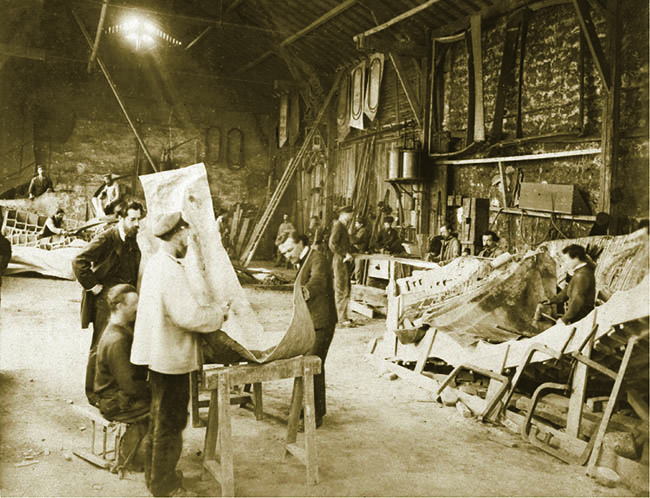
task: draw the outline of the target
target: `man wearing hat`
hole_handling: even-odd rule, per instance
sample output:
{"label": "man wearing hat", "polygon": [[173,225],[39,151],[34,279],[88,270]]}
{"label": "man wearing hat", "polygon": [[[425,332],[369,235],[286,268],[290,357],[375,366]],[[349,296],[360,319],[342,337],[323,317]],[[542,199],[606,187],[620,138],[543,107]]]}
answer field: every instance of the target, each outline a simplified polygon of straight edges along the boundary
{"label": "man wearing hat", "polygon": [[343,326],[350,326],[350,321],[347,316],[347,308],[350,297],[350,271],[348,266],[348,262],[352,261],[350,239],[347,227],[353,215],[353,211],[351,207],[344,207],[339,210],[338,219],[334,222],[329,240],[329,248],[332,253],[332,264],[334,284],[334,290],[338,319],[339,323]]}
{"label": "man wearing hat", "polygon": [[150,257],[142,277],[131,355],[131,363],[148,367],[152,398],[149,431],[144,441],[145,455],[145,482],[150,492],[155,496],[172,496],[182,492],[182,473],[175,470],[182,450],[182,432],[187,422],[187,408],[189,400],[189,373],[199,369],[201,364],[200,333],[208,333],[220,329],[228,314],[229,304],[216,303],[211,295],[206,303],[199,302],[191,292],[190,279],[202,278],[202,275],[188,275],[184,263],[190,232],[188,223],[184,220],[180,212],[162,214],[153,224],[153,234],[161,240],[159,250]]}
{"label": "man wearing hat", "polygon": [[93,239],[73,260],[72,267],[75,276],[84,289],[81,305],[81,314],[82,328],[86,328],[93,322],[93,333],[86,374],[86,394],[90,403],[94,405],[98,401],[93,388],[96,364],[96,348],[110,315],[107,297],[108,290],[113,286],[120,284],[129,284],[135,287],[137,283],[141,254],[136,238],[140,221],[144,214],[144,207],[139,202],[131,202],[118,212],[118,223],[113,227],[103,232]]}
{"label": "man wearing hat", "polygon": [[391,216],[386,216],[383,221],[383,226],[378,235],[376,245],[379,252],[390,254],[398,254],[403,252],[402,242],[398,232],[392,225],[394,218]]}
{"label": "man wearing hat", "polygon": [[104,183],[92,199],[91,201],[97,216],[109,215],[113,214],[116,206],[121,202],[122,196],[121,188],[119,183],[115,181],[115,177],[110,173],[104,175],[103,179]]}

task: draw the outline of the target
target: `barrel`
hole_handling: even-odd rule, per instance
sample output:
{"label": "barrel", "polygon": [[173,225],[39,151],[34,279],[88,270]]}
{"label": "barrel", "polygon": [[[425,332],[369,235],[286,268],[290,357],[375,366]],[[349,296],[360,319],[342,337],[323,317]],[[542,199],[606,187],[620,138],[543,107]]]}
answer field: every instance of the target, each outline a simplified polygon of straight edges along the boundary
{"label": "barrel", "polygon": [[388,176],[389,179],[395,179],[401,177],[402,164],[402,149],[394,149],[389,151]]}
{"label": "barrel", "polygon": [[407,178],[414,179],[419,177],[419,150],[403,150],[403,164],[402,177]]}

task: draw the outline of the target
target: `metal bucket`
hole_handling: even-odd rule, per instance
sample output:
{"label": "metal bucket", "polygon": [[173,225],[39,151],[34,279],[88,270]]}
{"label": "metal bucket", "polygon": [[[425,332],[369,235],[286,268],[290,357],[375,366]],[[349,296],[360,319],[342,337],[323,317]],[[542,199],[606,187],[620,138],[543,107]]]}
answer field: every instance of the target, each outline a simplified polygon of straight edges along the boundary
{"label": "metal bucket", "polygon": [[420,154],[419,150],[403,150],[403,164],[402,177],[414,179],[419,177],[419,162]]}
{"label": "metal bucket", "polygon": [[389,152],[388,175],[389,179],[401,178],[402,166],[402,149],[395,149],[390,151]]}

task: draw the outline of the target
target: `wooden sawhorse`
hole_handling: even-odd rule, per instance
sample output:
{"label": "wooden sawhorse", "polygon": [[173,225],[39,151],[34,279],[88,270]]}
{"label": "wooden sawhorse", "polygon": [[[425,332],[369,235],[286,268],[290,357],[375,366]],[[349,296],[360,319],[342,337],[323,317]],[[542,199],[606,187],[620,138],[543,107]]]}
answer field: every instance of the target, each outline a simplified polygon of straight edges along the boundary
{"label": "wooden sawhorse", "polygon": [[[321,372],[321,359],[315,356],[302,356],[263,364],[253,364],[229,366],[211,368],[206,366],[203,371],[203,389],[210,390],[210,401],[205,440],[202,478],[208,473],[221,484],[222,496],[234,496],[235,492],[230,410],[230,391],[232,386],[248,384],[259,384],[263,382],[290,378],[294,378],[293,390],[289,416],[285,454],[292,454],[306,466],[307,482],[313,485],[318,483],[318,468],[315,429],[314,389],[313,376]],[[296,444],[300,413],[304,406],[304,448]],[[219,442],[219,455],[217,460],[217,442]]]}

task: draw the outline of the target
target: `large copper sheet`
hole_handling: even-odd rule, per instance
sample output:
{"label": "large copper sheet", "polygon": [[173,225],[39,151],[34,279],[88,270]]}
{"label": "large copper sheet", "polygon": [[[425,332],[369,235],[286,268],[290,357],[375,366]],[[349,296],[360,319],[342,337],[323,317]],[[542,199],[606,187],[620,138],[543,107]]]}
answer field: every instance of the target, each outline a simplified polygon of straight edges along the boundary
{"label": "large copper sheet", "polygon": [[[194,287],[190,291],[200,300],[208,302],[208,293],[212,293],[221,302],[228,301],[232,303],[229,318],[222,328],[230,337],[245,349],[245,354],[250,360],[262,363],[306,354],[313,346],[315,335],[311,317],[299,285],[294,286],[292,318],[278,343],[276,334],[265,332],[250,304],[237,278],[235,271],[223,246],[217,229],[205,166],[200,163],[185,168],[140,176],[147,203],[147,220],[154,220],[162,213],[180,210],[197,236],[191,239],[185,264],[189,279]],[[150,230],[148,222],[144,223],[139,238],[144,258],[154,250],[157,243]]]}

